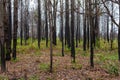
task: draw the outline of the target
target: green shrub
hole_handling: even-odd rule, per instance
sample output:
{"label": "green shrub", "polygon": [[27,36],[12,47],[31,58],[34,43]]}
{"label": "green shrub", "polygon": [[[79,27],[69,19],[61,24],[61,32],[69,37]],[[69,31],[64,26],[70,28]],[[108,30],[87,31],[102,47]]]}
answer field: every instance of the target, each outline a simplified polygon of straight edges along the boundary
{"label": "green shrub", "polygon": [[109,63],[107,66],[107,70],[109,74],[117,76],[119,75],[119,70],[118,66],[113,63]]}

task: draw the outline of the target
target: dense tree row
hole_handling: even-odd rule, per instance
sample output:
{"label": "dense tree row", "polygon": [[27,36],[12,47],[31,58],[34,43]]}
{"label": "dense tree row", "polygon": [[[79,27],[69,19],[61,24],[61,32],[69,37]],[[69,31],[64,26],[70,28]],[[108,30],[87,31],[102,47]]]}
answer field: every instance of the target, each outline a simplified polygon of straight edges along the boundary
{"label": "dense tree row", "polygon": [[[115,39],[115,35],[118,35],[118,52],[119,59],[120,61],[120,17],[117,21],[115,18],[115,12],[119,13],[117,16],[120,16],[120,5],[120,1],[118,0],[89,0],[43,0],[45,1],[40,0],[36,0],[34,1],[34,5],[38,5],[33,8],[30,4],[32,2],[29,0],[0,0],[0,44],[1,64],[1,69],[2,71],[6,71],[6,60],[11,60],[11,58],[16,59],[17,39],[19,36],[21,47],[23,44],[23,39],[25,44],[25,45],[30,44],[26,41],[30,38],[32,38],[32,43],[36,38],[38,41],[38,47],[41,48],[40,46],[41,40],[46,40],[46,47],[48,47],[48,43],[50,40],[50,70],[52,73],[53,56],[52,54],[53,50],[52,46],[57,44],[57,39],[59,38],[62,44],[61,55],[63,56],[65,55],[64,51],[65,47],[71,49],[71,57],[73,62],[75,62],[75,48],[79,48],[79,43],[83,41],[83,51],[85,51],[90,48],[90,66],[94,67],[94,48],[96,47],[100,47],[99,43],[101,39],[108,41],[108,43],[111,43],[111,51],[113,48],[113,40]],[[117,28],[115,26],[119,27],[118,28],[118,33],[113,29]],[[118,11],[114,11],[114,7],[118,7]]]}

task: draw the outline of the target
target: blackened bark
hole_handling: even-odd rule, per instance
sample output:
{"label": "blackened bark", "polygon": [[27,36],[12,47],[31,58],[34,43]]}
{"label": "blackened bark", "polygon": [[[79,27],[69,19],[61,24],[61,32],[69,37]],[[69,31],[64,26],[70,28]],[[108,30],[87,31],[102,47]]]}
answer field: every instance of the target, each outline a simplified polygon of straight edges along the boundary
{"label": "blackened bark", "polygon": [[13,59],[16,59],[16,52],[17,40],[17,34],[18,22],[18,0],[14,0],[14,23],[13,36],[13,54],[12,55]]}
{"label": "blackened bark", "polygon": [[53,26],[53,19],[52,8],[52,4],[50,0],[48,0],[48,4],[49,14],[49,21],[50,33],[50,71],[52,74],[53,70],[53,52],[52,41],[53,41],[52,37],[53,31],[52,32]]}
{"label": "blackened bark", "polygon": [[11,52],[11,44],[12,36],[12,32],[10,31],[12,31],[11,27],[12,29],[12,24],[11,11],[11,0],[9,0],[8,4],[9,4],[8,10],[10,11],[8,12],[9,14],[8,13],[9,16],[7,21],[10,21],[7,23],[10,23],[6,26],[8,26],[7,29],[6,33],[7,31],[6,36],[6,46],[7,44],[6,49],[6,60],[10,60],[11,58],[11,54],[10,56]]}
{"label": "blackened bark", "polygon": [[4,42],[1,43],[0,41],[1,51],[1,71],[4,72],[6,71],[6,67],[5,54],[5,49],[4,44],[5,46]]}
{"label": "blackened bark", "polygon": [[76,47],[78,47],[79,35],[81,34],[79,34],[80,22],[80,13],[79,15],[80,7],[80,3],[78,1],[78,7],[77,5],[78,9],[77,18],[77,23],[76,36]]}
{"label": "blackened bark", "polygon": [[45,30],[46,42],[46,47],[48,47],[48,21],[47,17],[48,19],[47,11],[48,13],[47,8],[47,0],[45,0],[45,21],[46,25],[45,26]]}
{"label": "blackened bark", "polygon": [[20,43],[22,46],[23,38],[23,25],[22,27],[23,21],[23,1],[21,0],[21,19],[20,32]]}
{"label": "blackened bark", "polygon": [[94,44],[93,46],[94,40],[93,38],[94,34],[94,18],[91,11],[92,11],[91,0],[89,2],[89,7],[90,19],[89,18],[90,22],[90,66],[93,67],[94,67]]}
{"label": "blackened bark", "polygon": [[[120,5],[119,6],[119,21],[118,34],[118,59],[120,62]],[[120,1],[120,0],[119,1],[119,5],[120,3]]]}
{"label": "blackened bark", "polygon": [[41,35],[41,11],[40,13],[41,9],[41,4],[40,6],[41,2],[42,1],[38,0],[38,47],[40,48]]}
{"label": "blackened bark", "polygon": [[70,33],[69,20],[69,0],[66,0],[65,5],[66,10],[66,14],[65,27],[65,44],[67,41],[67,45],[69,49],[70,47]]}
{"label": "blackened bark", "polygon": [[[90,23],[89,18],[90,20],[89,15],[91,14],[87,13],[89,14],[86,14],[86,20],[87,18],[86,23],[86,27],[87,31],[86,29],[87,33],[86,31],[87,36],[86,34],[87,40],[86,41],[88,50],[89,48],[90,44],[89,46],[90,42]],[[86,12],[89,11],[89,2],[86,2]]]}
{"label": "blackened bark", "polygon": [[83,50],[86,51],[86,14],[84,14],[84,21],[83,34]]}
{"label": "blackened bark", "polygon": [[53,34],[53,44],[56,45],[57,45],[57,44],[56,40],[57,42],[56,37],[56,18],[57,8],[57,4],[56,0],[54,0],[54,8],[53,6],[54,10],[53,15],[54,13],[53,17],[54,15],[54,21]]}
{"label": "blackened bark", "polygon": [[[112,51],[113,47],[113,22],[111,22],[111,36],[110,34],[111,38],[111,42],[110,40],[111,43],[111,46],[110,47]],[[112,16],[113,14],[113,2],[111,6],[112,8]]]}
{"label": "blackened bark", "polygon": [[94,63],[93,58],[94,58],[94,54],[93,41],[94,43],[93,36],[93,28],[94,30],[93,25],[94,27],[93,23],[94,23],[92,20],[95,19],[91,17],[91,22],[90,25],[91,23],[90,30],[90,66],[93,67],[94,67]]}
{"label": "blackened bark", "polygon": [[74,20],[75,18],[74,17],[75,13],[74,15],[74,7],[75,1],[73,0],[71,0],[71,57],[73,57],[73,61],[75,64],[75,50],[74,37],[74,25],[75,27]]}
{"label": "blackened bark", "polygon": [[107,40],[109,44],[109,16],[107,16]]}
{"label": "blackened bark", "polygon": [[63,28],[63,0],[60,0],[61,13],[61,32],[60,30],[61,35],[62,47],[62,56],[64,56],[64,35],[63,31],[64,33]]}
{"label": "blackened bark", "polygon": [[120,62],[120,27],[118,27],[118,59]]}

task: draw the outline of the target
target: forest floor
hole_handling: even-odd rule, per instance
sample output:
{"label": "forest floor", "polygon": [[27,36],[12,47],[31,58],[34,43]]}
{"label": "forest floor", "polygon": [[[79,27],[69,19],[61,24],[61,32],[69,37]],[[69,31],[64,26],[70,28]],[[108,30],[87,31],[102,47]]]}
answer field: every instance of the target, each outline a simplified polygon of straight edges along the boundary
{"label": "forest floor", "polygon": [[57,44],[60,46],[54,46],[53,49],[53,72],[51,73],[49,72],[50,54],[50,49],[45,47],[45,42],[43,42],[41,43],[41,47],[39,50],[36,45],[37,43],[36,41],[35,43],[27,45],[28,46],[17,46],[17,58],[18,59],[9,61],[5,64],[7,64],[7,70],[5,73],[1,73],[0,71],[0,80],[120,80],[120,75],[119,77],[120,71],[120,64],[117,59],[117,49],[115,49],[111,51],[108,48],[106,51],[105,47],[97,48],[95,50],[94,60],[95,64],[94,68],[90,67],[89,61],[89,50],[88,50],[85,52],[83,51],[81,46],[80,45],[77,49],[76,47],[76,63],[73,63],[71,62],[70,51],[69,49],[65,48],[65,55],[63,58],[61,55],[61,45]]}

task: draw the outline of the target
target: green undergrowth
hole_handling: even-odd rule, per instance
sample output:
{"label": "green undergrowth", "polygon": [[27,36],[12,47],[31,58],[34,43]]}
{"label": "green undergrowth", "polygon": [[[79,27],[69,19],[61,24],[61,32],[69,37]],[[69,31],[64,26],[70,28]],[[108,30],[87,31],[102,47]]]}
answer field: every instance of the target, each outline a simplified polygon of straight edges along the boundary
{"label": "green undergrowth", "polygon": [[119,66],[120,68],[119,63],[115,62],[113,62],[109,61],[109,62],[106,63],[108,64],[104,64],[103,67],[110,75],[119,76],[120,70]]}
{"label": "green undergrowth", "polygon": [[0,80],[9,80],[8,77],[2,76],[0,74]]}
{"label": "green undergrowth", "polygon": [[39,67],[39,70],[45,71],[49,71],[49,64],[47,63],[40,63],[38,67]]}
{"label": "green undergrowth", "polygon": [[71,67],[72,69],[76,69],[77,71],[77,69],[81,70],[82,69],[82,65],[78,63],[72,63]]}
{"label": "green undergrowth", "polygon": [[19,62],[19,58],[13,59],[12,57],[11,61],[15,63]]}

